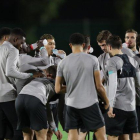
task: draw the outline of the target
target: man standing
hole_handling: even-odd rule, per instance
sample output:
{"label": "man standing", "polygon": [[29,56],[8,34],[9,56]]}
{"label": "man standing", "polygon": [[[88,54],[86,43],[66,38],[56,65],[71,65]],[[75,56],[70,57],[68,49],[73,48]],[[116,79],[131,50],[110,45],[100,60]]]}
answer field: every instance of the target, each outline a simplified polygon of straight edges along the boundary
{"label": "man standing", "polygon": [[4,122],[6,121],[10,125],[13,132],[13,140],[18,140],[22,139],[22,137],[21,133],[16,130],[17,122],[17,118],[15,110],[15,100],[17,95],[15,87],[15,82],[14,78],[23,79],[29,78],[29,77],[33,75],[30,73],[22,73],[17,70],[17,65],[19,54],[19,50],[20,46],[24,43],[25,39],[25,35],[23,31],[21,29],[17,28],[16,28],[12,30],[8,40],[3,43],[0,48],[0,138],[3,139],[5,138],[6,130],[6,126]]}
{"label": "man standing", "polygon": [[[108,95],[110,103],[110,109],[108,113],[109,118],[106,118],[106,127],[108,136],[108,140],[118,140],[118,136],[122,135],[124,136],[123,140],[128,140],[129,135],[127,134],[137,133],[138,129],[137,128],[138,124],[137,121],[137,117],[135,109],[135,88],[134,77],[137,81],[139,86],[140,84],[140,75],[138,63],[132,58],[121,52],[122,42],[119,36],[110,36],[107,41],[107,47],[109,54],[111,57],[107,62],[107,69],[109,77],[109,91]],[[134,140],[137,138],[135,136]]]}
{"label": "man standing", "polygon": [[66,99],[65,104],[66,102],[66,120],[65,129],[70,131],[69,132],[69,140],[77,140],[78,138],[78,134],[77,129],[81,128],[83,124],[84,125],[87,131],[95,131],[95,136],[96,134],[97,139],[106,140],[105,130],[103,117],[98,105],[97,90],[98,92],[105,102],[105,106],[106,110],[109,106],[109,102],[106,96],[105,90],[101,83],[100,77],[99,66],[97,58],[94,56],[89,55],[83,52],[83,49],[85,45],[85,39],[83,35],[79,33],[75,33],[71,35],[70,40],[70,46],[72,50],[73,53],[68,56],[64,59],[61,62],[58,67],[58,68],[55,87],[56,93],[59,93],[62,89],[63,78],[66,82],[67,89],[65,99]]}

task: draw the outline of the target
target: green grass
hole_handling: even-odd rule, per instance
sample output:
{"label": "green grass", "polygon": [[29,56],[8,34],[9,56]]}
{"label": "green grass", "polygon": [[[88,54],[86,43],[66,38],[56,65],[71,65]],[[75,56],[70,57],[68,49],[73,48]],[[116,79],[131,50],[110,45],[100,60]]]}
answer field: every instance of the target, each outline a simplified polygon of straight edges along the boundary
{"label": "green grass", "polygon": [[[63,130],[60,124],[59,125],[59,130],[61,131],[62,135],[63,135],[62,140],[67,140],[67,133],[64,131]],[[54,135],[53,134],[52,140],[57,140],[56,136]],[[90,140],[92,140],[92,137],[93,133],[91,131],[90,133]]]}

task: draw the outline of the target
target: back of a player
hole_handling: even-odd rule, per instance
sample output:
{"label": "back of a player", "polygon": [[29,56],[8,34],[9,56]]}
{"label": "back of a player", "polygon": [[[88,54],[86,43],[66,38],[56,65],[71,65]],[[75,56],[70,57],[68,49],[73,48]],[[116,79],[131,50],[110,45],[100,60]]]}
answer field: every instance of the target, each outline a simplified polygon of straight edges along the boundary
{"label": "back of a player", "polygon": [[70,106],[77,108],[84,108],[88,107],[97,102],[98,102],[97,96],[97,92],[95,86],[94,78],[93,76],[93,72],[99,69],[98,66],[98,61],[96,57],[80,52],[82,53],[75,54],[73,53],[68,56],[61,64],[60,67],[63,67],[63,75],[66,82],[67,88],[67,92],[66,96],[67,100],[66,103],[69,107]]}
{"label": "back of a player", "polygon": [[95,134],[100,133],[101,133],[100,137],[98,134],[97,138],[105,140],[104,125],[104,120],[98,104],[97,91],[98,89],[99,94],[103,97],[108,107],[108,99],[106,98],[105,91],[101,83],[98,59],[94,56],[92,56],[83,52],[84,42],[84,37],[82,34],[76,33],[70,36],[70,46],[72,49],[72,53],[59,63],[57,74],[55,87],[56,93],[62,92],[61,91],[62,83],[64,78],[66,85],[66,90],[65,101],[66,105],[65,124],[65,129],[70,131],[69,132],[69,139],[71,140],[76,139],[77,136],[75,134],[77,133],[77,129],[82,128],[83,126],[85,127],[87,131],[96,131]]}

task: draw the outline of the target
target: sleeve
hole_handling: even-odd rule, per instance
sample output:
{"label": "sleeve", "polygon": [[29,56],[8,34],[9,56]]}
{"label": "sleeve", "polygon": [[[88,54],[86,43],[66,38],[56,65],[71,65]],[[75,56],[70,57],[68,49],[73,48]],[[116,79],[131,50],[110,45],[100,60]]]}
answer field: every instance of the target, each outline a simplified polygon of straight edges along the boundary
{"label": "sleeve", "polygon": [[30,77],[31,76],[30,73],[23,73],[18,71],[17,66],[18,61],[19,57],[19,53],[18,50],[17,50],[14,48],[12,48],[9,52],[6,64],[6,76],[19,79],[26,79]]}
{"label": "sleeve", "polygon": [[40,49],[40,53],[41,59],[42,57],[45,61],[45,62],[47,65],[50,64],[50,57],[49,57],[46,49],[44,48],[46,47],[41,47]]}
{"label": "sleeve", "polygon": [[128,56],[133,57],[135,56],[132,51],[132,50],[129,49],[125,47],[121,47],[123,48],[121,50],[123,54],[127,54]]}
{"label": "sleeve", "polygon": [[59,65],[59,63],[60,63],[62,59],[61,59],[57,57],[54,58],[55,60],[54,59],[55,65]]}
{"label": "sleeve", "polygon": [[35,66],[44,66],[49,65],[48,60],[47,62],[45,58],[39,58],[31,57],[31,60],[28,64]]}
{"label": "sleeve", "polygon": [[100,70],[99,67],[99,62],[97,58],[98,57],[94,57],[94,63],[95,61],[94,66],[94,71]]}
{"label": "sleeve", "polygon": [[115,62],[114,62],[110,60],[108,60],[107,63],[107,68],[109,79],[109,88],[108,93],[109,91],[108,96],[108,97],[110,104],[110,105],[112,108],[115,100],[115,97],[117,89],[117,71],[116,67]]}
{"label": "sleeve", "polygon": [[51,129],[55,131],[56,129],[57,128],[55,123],[53,114],[50,108],[49,102],[46,106],[47,106],[47,116],[49,125]]}
{"label": "sleeve", "polygon": [[101,57],[102,57],[101,54],[98,58],[98,61],[100,65]]}
{"label": "sleeve", "polygon": [[136,61],[136,78],[135,79],[136,83],[136,87],[140,87],[140,69],[138,63]]}
{"label": "sleeve", "polygon": [[57,76],[62,77],[63,77],[62,62],[63,61],[61,61],[58,66],[57,69]]}

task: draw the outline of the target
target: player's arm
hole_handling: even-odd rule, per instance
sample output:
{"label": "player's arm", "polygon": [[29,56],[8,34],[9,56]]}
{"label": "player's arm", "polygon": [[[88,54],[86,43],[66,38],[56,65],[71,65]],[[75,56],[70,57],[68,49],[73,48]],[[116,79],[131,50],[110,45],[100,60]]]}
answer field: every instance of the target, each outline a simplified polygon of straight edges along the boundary
{"label": "player's arm", "polygon": [[55,92],[58,93],[66,93],[66,86],[63,86],[64,81],[63,74],[62,63],[63,59],[59,64],[57,68],[57,74],[55,82]]}
{"label": "player's arm", "polygon": [[140,87],[140,69],[138,64],[137,62],[136,71],[135,83],[137,94],[139,97],[140,95],[139,89],[137,92],[137,88],[138,90]]}
{"label": "player's arm", "polygon": [[93,60],[94,64],[93,65],[93,72],[95,83],[95,85],[99,95],[105,103],[105,109],[108,109],[109,105],[109,101],[107,97],[106,92],[102,84],[101,79],[99,66],[99,62],[97,58],[95,57],[93,57],[94,62]]}
{"label": "player's arm", "polygon": [[111,117],[115,117],[115,114],[113,114],[113,106],[115,99],[115,97],[117,89],[117,71],[116,67],[117,67],[114,61],[108,60],[107,63],[107,68],[109,79],[109,87],[108,96],[110,104],[110,109],[108,113],[108,116]]}
{"label": "player's arm", "polygon": [[66,86],[63,85],[64,79],[63,77],[58,76],[56,77],[55,86],[55,92],[58,93],[66,93]]}
{"label": "player's arm", "polygon": [[61,133],[56,126],[54,119],[54,117],[52,111],[51,111],[49,103],[46,104],[47,110],[47,114],[48,122],[50,127],[53,131],[57,138],[58,139],[62,139],[62,134]]}
{"label": "player's arm", "polygon": [[13,49],[9,50],[9,53],[7,58],[6,67],[6,76],[19,79],[26,79],[32,76],[32,74],[28,73],[23,73],[18,71],[17,66],[18,61],[19,57],[19,51],[15,48],[11,48]]}
{"label": "player's arm", "polygon": [[105,108],[106,110],[109,106],[109,101],[107,97],[105,89],[102,84],[101,81],[100,76],[100,72],[101,71],[98,70],[94,71],[94,73],[96,88],[97,90],[99,95],[105,103],[106,105],[105,104]]}

